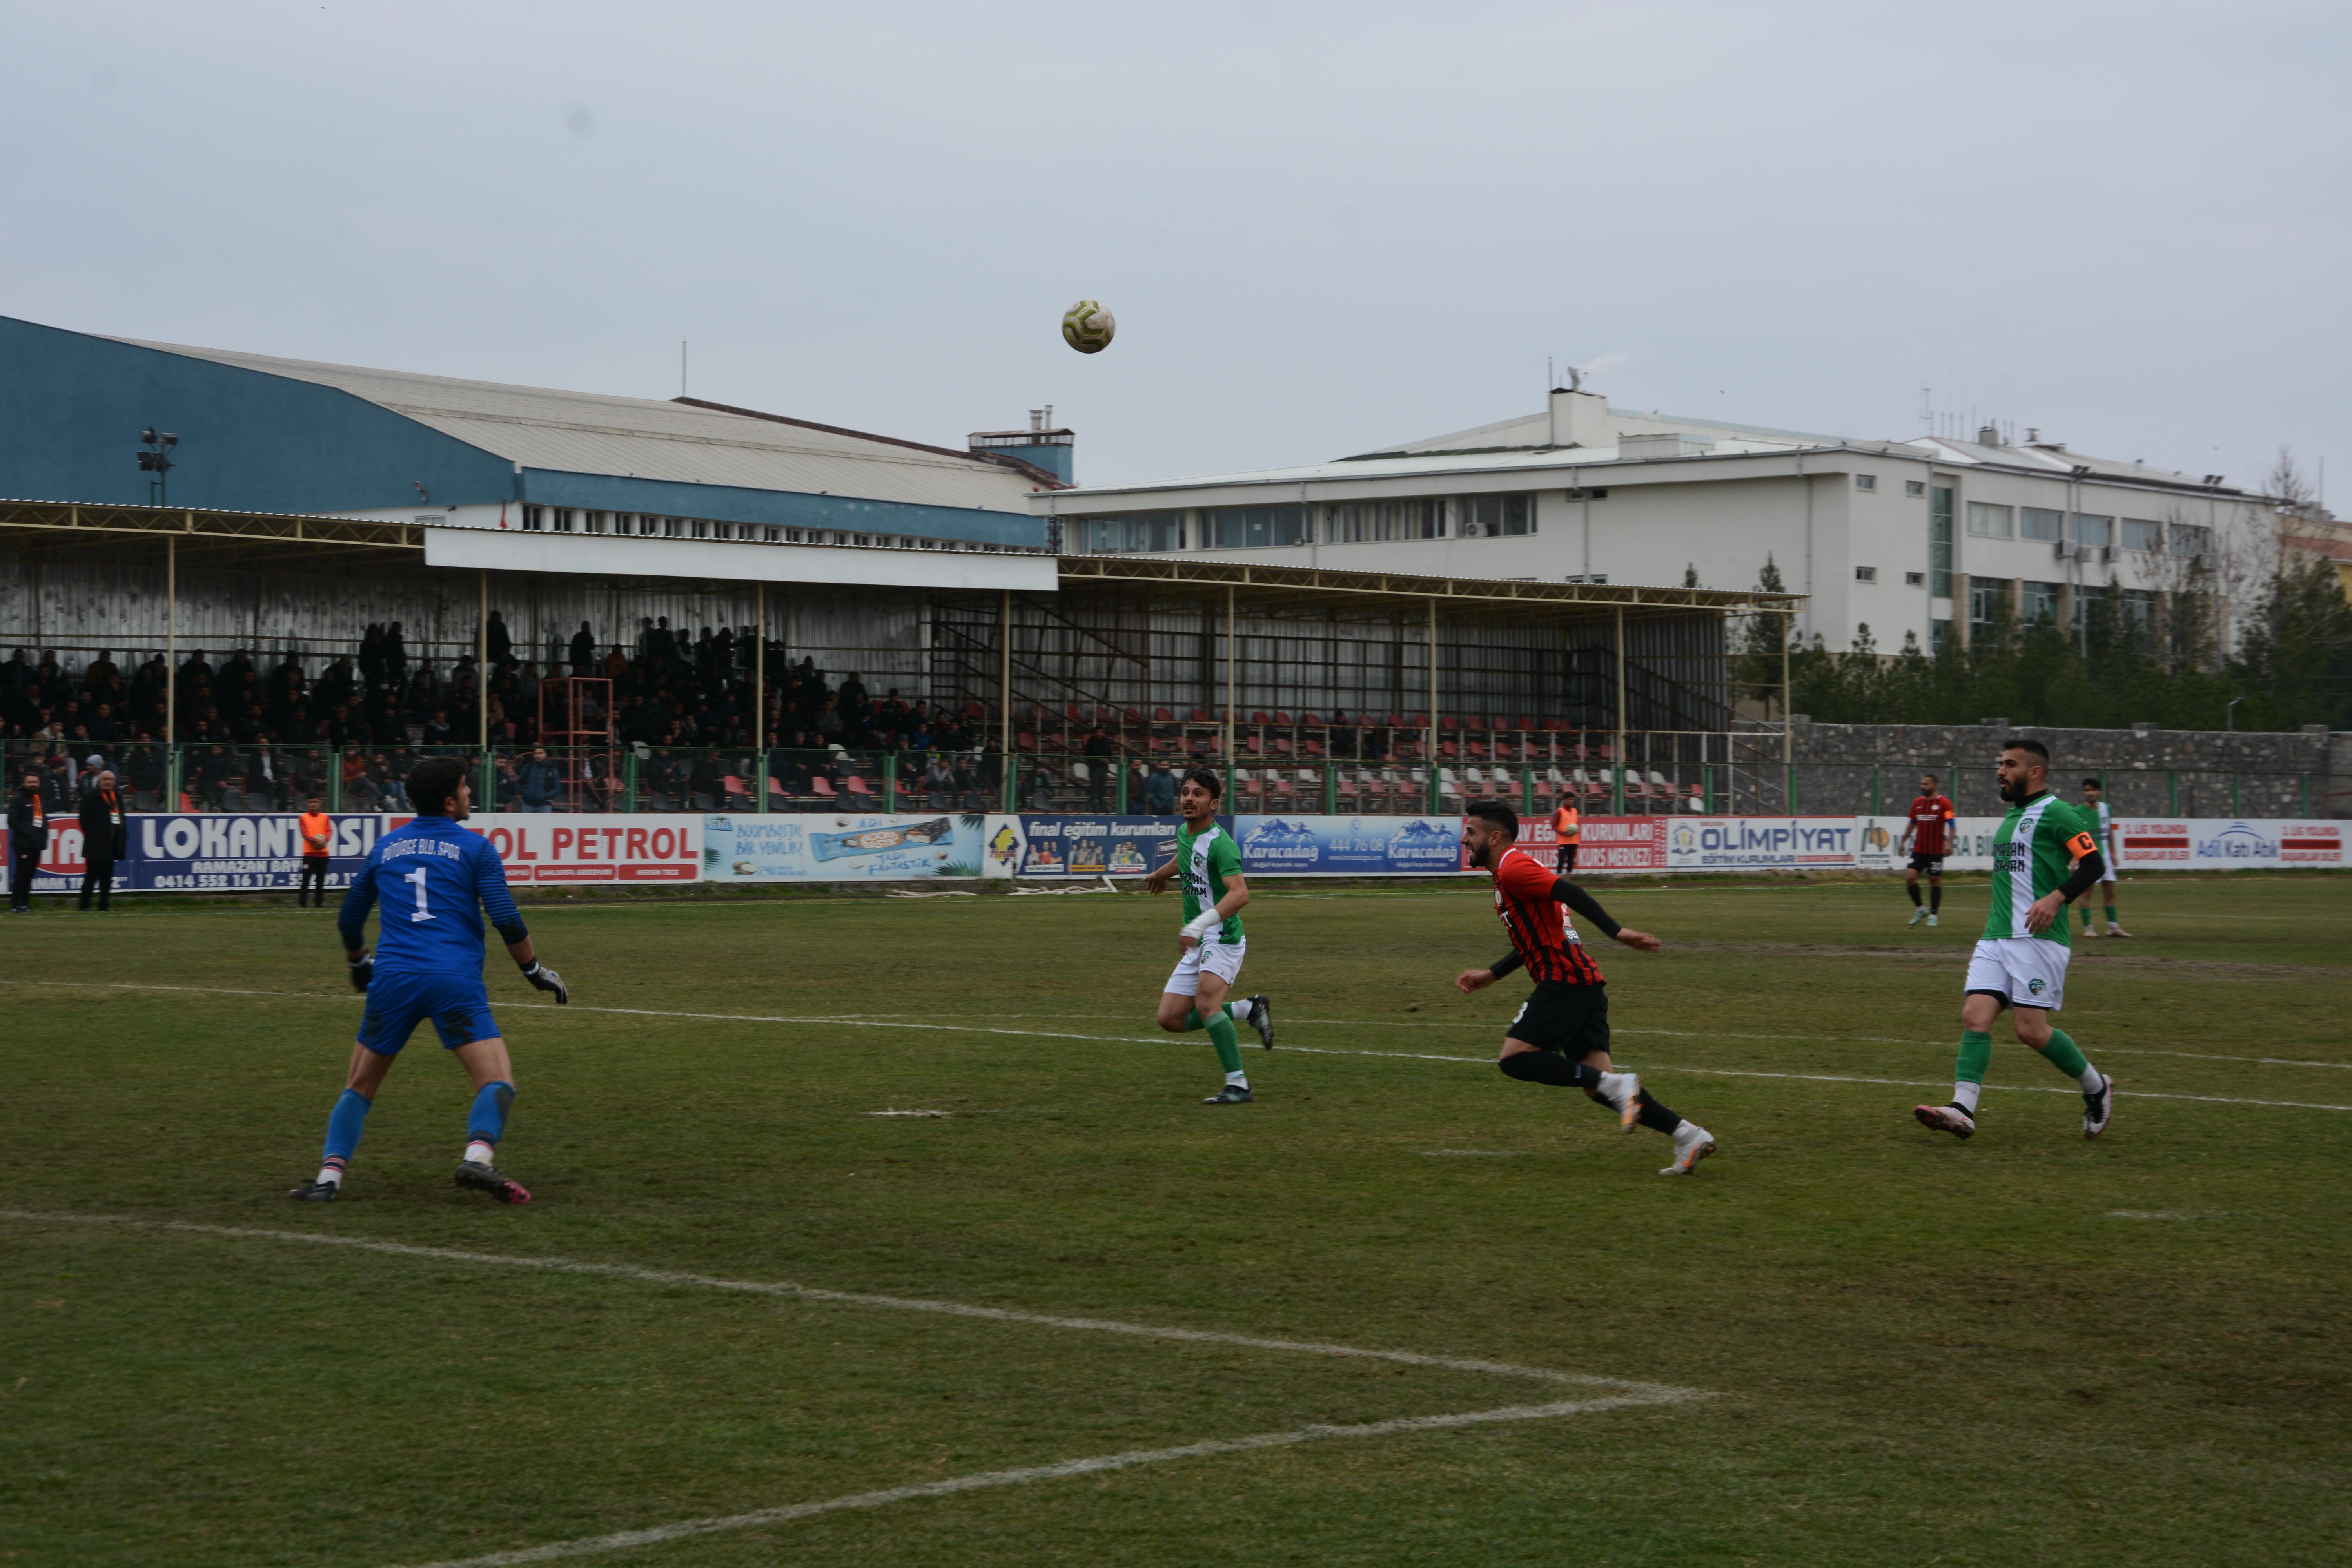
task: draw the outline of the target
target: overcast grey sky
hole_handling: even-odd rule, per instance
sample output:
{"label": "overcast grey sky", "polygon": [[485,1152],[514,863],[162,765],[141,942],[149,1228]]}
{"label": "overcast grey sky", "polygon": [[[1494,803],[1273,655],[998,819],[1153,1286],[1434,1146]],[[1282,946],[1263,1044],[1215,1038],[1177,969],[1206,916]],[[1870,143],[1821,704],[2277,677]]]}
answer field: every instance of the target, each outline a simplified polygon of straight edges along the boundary
{"label": "overcast grey sky", "polygon": [[[950,445],[1049,401],[1076,431],[1082,479],[1165,478],[1319,459],[1539,407],[1547,355],[1601,367],[1590,383],[1620,405],[1859,436],[1918,435],[1924,386],[1942,409],[2002,416],[2088,452],[2254,480],[2282,443],[2327,465],[2337,510],[2352,487],[2347,180],[2352,10],[2343,4],[1138,5],[5,5],[0,25],[0,160],[6,198],[0,312],[84,331],[645,397],[675,395],[686,338],[695,395]],[[1118,342],[1089,359],[1062,345],[1058,315],[1081,296],[1117,311]]]}

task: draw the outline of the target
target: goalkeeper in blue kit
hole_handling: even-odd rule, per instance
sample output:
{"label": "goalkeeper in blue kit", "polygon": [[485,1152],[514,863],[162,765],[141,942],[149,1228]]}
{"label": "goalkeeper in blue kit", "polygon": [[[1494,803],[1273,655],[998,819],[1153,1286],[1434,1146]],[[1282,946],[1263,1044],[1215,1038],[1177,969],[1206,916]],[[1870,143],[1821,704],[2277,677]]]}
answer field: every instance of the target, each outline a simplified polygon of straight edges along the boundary
{"label": "goalkeeper in blue kit", "polygon": [[[530,1201],[530,1192],[498,1170],[493,1161],[516,1093],[508,1049],[492,1017],[483,977],[486,911],[529,984],[566,1004],[569,994],[560,974],[541,963],[509,889],[499,854],[486,838],[458,826],[471,813],[470,787],[460,760],[439,756],[419,763],[405,781],[415,818],[380,838],[351,886],[337,917],[352,985],[367,998],[344,1089],[331,1113],[318,1176],[288,1194],[299,1201],[334,1201],[377,1091],[415,1028],[429,1017],[443,1045],[467,1069],[476,1089],[456,1183],[514,1205]],[[362,946],[368,912],[380,902],[379,947],[373,958]]]}

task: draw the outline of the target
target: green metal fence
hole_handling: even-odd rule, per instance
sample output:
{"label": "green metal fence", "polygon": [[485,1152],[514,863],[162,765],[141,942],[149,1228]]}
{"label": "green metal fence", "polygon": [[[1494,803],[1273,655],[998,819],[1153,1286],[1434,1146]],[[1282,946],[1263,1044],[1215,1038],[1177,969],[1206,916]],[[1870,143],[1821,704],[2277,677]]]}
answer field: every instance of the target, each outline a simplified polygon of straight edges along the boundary
{"label": "green metal fence", "polygon": [[[426,755],[457,755],[468,764],[477,811],[792,813],[950,810],[1171,814],[1178,779],[1192,766],[1209,766],[1223,778],[1229,812],[1354,816],[1454,815],[1476,799],[1501,799],[1528,816],[1572,803],[1587,815],[1902,815],[1927,770],[1964,816],[2001,815],[1990,772],[1983,766],[1779,763],[1775,736],[1628,734],[1560,756],[1426,763],[1408,759],[1221,758],[1193,754],[954,753],[835,747],[805,750],[635,746],[490,749],[409,746],[290,747],[244,743],[0,742],[10,789],[37,771],[54,806],[68,805],[84,786],[89,755],[116,772],[134,812],[298,812],[313,795],[331,811],[404,811],[406,773]],[[2325,774],[2113,769],[2104,773],[2107,803],[2118,816],[2305,817],[2325,807]],[[2076,795],[2072,777],[2058,781],[2068,799]]]}

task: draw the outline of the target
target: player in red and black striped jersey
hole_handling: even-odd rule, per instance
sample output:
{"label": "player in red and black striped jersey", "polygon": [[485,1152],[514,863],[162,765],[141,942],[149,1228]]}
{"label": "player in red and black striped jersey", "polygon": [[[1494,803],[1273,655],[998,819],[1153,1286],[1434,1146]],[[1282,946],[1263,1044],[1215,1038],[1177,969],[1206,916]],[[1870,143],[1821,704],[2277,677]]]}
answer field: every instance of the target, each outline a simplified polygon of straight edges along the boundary
{"label": "player in red and black striped jersey", "polygon": [[1577,1089],[1618,1111],[1622,1129],[1646,1126],[1674,1138],[1676,1157],[1660,1174],[1687,1174],[1717,1147],[1713,1136],[1648,1095],[1636,1074],[1613,1070],[1610,1058],[1605,983],[1597,964],[1581,944],[1572,917],[1580,913],[1614,941],[1643,952],[1657,952],[1664,944],[1652,934],[1622,927],[1584,890],[1515,846],[1518,817],[1508,805],[1491,800],[1474,803],[1465,819],[1462,841],[1471,864],[1493,874],[1496,909],[1511,940],[1512,952],[1486,968],[1465,971],[1454,982],[1465,994],[1484,988],[1515,969],[1526,968],[1536,987],[1509,1026],[1497,1064],[1507,1077]]}
{"label": "player in red and black striped jersey", "polygon": [[[1924,918],[1931,927],[1937,923],[1942,889],[1942,860],[1952,851],[1956,808],[1950,799],[1937,792],[1937,778],[1932,774],[1921,775],[1918,795],[1908,807],[1906,826],[1895,848],[1898,855],[1908,852],[1910,860],[1906,872],[1906,890],[1916,910],[1909,923],[1916,926]],[[1918,883],[1924,870],[1929,881],[1929,901],[1923,907]]]}

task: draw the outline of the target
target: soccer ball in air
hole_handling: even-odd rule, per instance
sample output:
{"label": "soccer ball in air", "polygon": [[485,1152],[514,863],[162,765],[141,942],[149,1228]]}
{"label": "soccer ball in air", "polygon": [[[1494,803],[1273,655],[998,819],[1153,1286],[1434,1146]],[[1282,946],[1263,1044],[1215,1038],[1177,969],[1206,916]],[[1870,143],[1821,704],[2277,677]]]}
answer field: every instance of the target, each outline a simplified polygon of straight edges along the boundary
{"label": "soccer ball in air", "polygon": [[1065,314],[1062,323],[1063,335],[1071,347],[1083,353],[1098,353],[1111,342],[1117,327],[1112,313],[1095,300],[1086,300],[1076,304]]}

